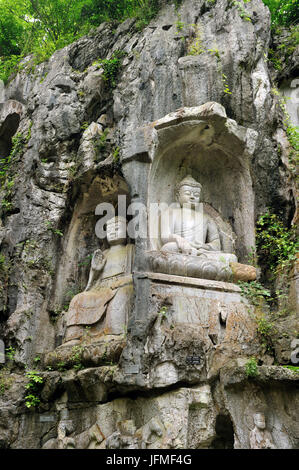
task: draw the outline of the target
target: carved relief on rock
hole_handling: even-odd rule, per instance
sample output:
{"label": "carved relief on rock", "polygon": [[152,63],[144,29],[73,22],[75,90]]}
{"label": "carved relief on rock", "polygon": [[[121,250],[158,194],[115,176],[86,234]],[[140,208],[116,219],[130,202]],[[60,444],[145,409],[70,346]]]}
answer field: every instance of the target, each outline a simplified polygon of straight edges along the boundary
{"label": "carved relief on rock", "polygon": [[132,269],[134,244],[127,244],[126,227],[126,220],[122,217],[115,217],[107,221],[107,240],[110,247],[103,252],[99,249],[94,252],[91,264],[89,279],[85,291],[75,296],[72,300],[68,311],[66,315],[66,330],[65,341],[77,340],[83,337],[85,327],[89,327],[89,335],[96,336],[103,333],[113,335],[118,335],[123,334],[126,328],[127,319],[132,303],[133,289],[131,273]]}
{"label": "carved relief on rock", "polygon": [[160,217],[160,234],[161,246],[160,251],[152,251],[147,254],[151,271],[183,276],[226,281],[243,280],[254,280],[256,276],[255,268],[240,264],[235,254],[224,252],[222,248],[220,233],[217,223],[212,216],[205,211],[204,206],[200,201],[202,185],[189,175],[177,183],[175,191],[177,202],[172,204]]}
{"label": "carved relief on rock", "polygon": [[276,449],[270,432],[266,428],[266,424],[265,415],[262,413],[257,413],[253,416],[255,428],[250,432],[250,438],[249,436],[250,444],[250,449]]}

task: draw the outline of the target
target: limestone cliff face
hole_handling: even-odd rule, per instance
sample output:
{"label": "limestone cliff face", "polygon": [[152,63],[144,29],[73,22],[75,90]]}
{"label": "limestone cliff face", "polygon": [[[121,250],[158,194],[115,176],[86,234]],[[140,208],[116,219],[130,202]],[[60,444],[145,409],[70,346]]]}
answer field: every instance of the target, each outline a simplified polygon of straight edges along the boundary
{"label": "limestone cliff face", "polygon": [[[136,31],[133,19],[119,25],[103,24],[90,35],[56,52],[47,63],[39,64],[32,73],[21,72],[6,86],[4,103],[0,105],[0,148],[4,157],[10,154],[14,134],[18,140],[8,173],[7,182],[0,190],[0,247],[5,259],[0,275],[0,331],[5,343],[15,348],[14,371],[15,380],[9,392],[4,387],[3,402],[0,413],[0,442],[3,447],[119,447],[138,446],[167,448],[194,447],[249,447],[249,430],[253,429],[252,415],[257,408],[265,410],[265,403],[272,399],[276,409],[268,416],[276,447],[296,447],[299,439],[294,420],[296,410],[293,373],[286,370],[274,371],[268,356],[260,353],[259,345],[255,343],[250,354],[259,354],[264,365],[258,383],[252,383],[244,376],[242,353],[238,350],[228,360],[239,359],[214,373],[212,390],[208,374],[198,375],[191,371],[168,382],[145,383],[146,371],[160,354],[168,372],[179,360],[180,354],[190,352],[183,332],[165,332],[159,323],[139,330],[129,318],[128,345],[121,356],[127,367],[136,355],[146,354],[147,339],[152,338],[155,347],[133,380],[126,378],[120,367],[107,365],[63,373],[52,371],[43,372],[47,378],[39,411],[26,411],[23,401],[25,379],[22,366],[33,367],[36,359],[60,346],[64,333],[63,314],[73,296],[85,289],[89,270],[88,256],[100,245],[93,229],[97,220],[94,211],[98,201],[116,202],[117,194],[127,194],[131,200],[138,201],[141,197],[137,189],[146,175],[141,168],[147,160],[145,147],[138,140],[137,130],[181,109],[198,107],[208,102],[217,102],[225,108],[227,117],[242,127],[251,129],[246,145],[252,151],[249,169],[254,199],[255,218],[270,206],[283,209],[286,221],[291,221],[295,212],[295,188],[288,162],[288,147],[277,96],[273,91],[273,71],[267,57],[271,36],[269,11],[260,0],[253,0],[244,5],[249,22],[239,7],[226,0],[185,0],[179,9],[169,4],[143,31]],[[123,51],[115,84],[105,80],[105,72],[98,60],[111,57],[118,51]],[[110,395],[161,387],[161,395],[150,398],[121,398],[111,401]],[[277,355],[287,363],[291,348],[290,341],[277,343]],[[298,64],[294,53],[284,78],[294,78]],[[193,330],[188,333],[200,351],[200,330]],[[288,330],[296,328],[296,319],[288,320]],[[71,402],[80,402],[80,410],[71,410]],[[246,252],[240,248],[239,258],[246,263]],[[142,264],[137,248],[136,260],[139,271]],[[229,220],[233,230],[238,232],[237,221]],[[160,417],[150,413],[153,408],[161,410]],[[107,418],[112,409],[118,410],[113,419]],[[119,354],[114,350],[114,361],[118,362]],[[141,409],[146,421],[139,421]],[[97,427],[100,420],[104,426],[99,432]],[[180,416],[176,423],[171,415]],[[169,384],[177,389],[169,392]],[[157,374],[164,375],[163,366]],[[47,412],[48,419],[40,419]]]}

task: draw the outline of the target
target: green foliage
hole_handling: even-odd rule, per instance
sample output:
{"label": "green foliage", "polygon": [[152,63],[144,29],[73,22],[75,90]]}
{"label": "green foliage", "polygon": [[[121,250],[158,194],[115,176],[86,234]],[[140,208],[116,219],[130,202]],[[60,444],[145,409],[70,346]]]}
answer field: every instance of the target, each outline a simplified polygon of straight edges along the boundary
{"label": "green foliage", "polygon": [[69,309],[69,306],[72,299],[75,295],[81,292],[82,292],[82,288],[78,286],[75,285],[67,291],[65,292],[64,297],[64,301],[63,310],[66,311]]}
{"label": "green foliage", "polygon": [[9,276],[11,265],[10,261],[6,259],[5,255],[1,253],[0,254],[0,295],[4,288],[4,285],[7,283]]}
{"label": "green foliage", "polygon": [[7,173],[11,164],[13,160],[18,154],[22,152],[24,144],[25,144],[26,140],[24,137],[21,133],[17,133],[12,139],[12,148],[10,153],[7,157],[1,158],[1,155],[0,158],[0,182],[2,185],[7,176]]}
{"label": "green foliage", "polygon": [[94,65],[98,65],[102,67],[104,71],[103,76],[104,80],[108,83],[108,85],[111,89],[115,88],[117,76],[120,69],[121,64],[121,60],[124,56],[125,54],[123,51],[117,50],[112,55],[110,59],[104,59],[94,62]]}
{"label": "green foliage", "polygon": [[299,367],[297,366],[288,365],[284,365],[282,366],[296,373],[299,373]]}
{"label": "green foliage", "polygon": [[11,263],[6,257],[3,253],[0,253],[0,300],[2,304],[3,308],[2,306],[3,311],[6,311],[7,307],[8,300],[7,291],[7,287],[9,279],[10,271],[11,267]]}
{"label": "green foliage", "polygon": [[81,27],[79,23],[81,10],[84,4],[84,0],[73,2],[70,0],[0,0],[1,16],[3,13],[9,23],[9,30],[11,34],[11,39],[8,44],[6,40],[7,22],[4,28],[0,19],[0,78],[6,82],[12,72],[16,72],[20,69],[19,63],[22,58],[27,55],[32,54],[28,64],[23,63],[21,67],[33,71],[37,64],[46,60],[52,55],[55,50],[65,46],[71,41],[79,37],[79,31]]}
{"label": "green foliage", "polygon": [[293,149],[297,152],[299,151],[299,131],[298,127],[294,126],[288,125],[286,130],[289,142]]}
{"label": "green foliage", "polygon": [[77,345],[72,347],[72,354],[70,358],[73,364],[73,366],[75,370],[79,370],[83,368],[84,367],[82,363],[83,353],[85,349],[86,348],[82,345]]}
{"label": "green foliage", "polygon": [[79,267],[84,266],[89,266],[93,256],[91,253],[90,255],[88,255],[79,263],[78,264]]}
{"label": "green foliage", "polygon": [[37,396],[33,394],[27,394],[25,398],[26,401],[25,402],[26,407],[29,408],[38,406],[40,402],[40,398]]}
{"label": "green foliage", "polygon": [[299,43],[299,24],[294,25],[296,26],[291,26],[289,30],[290,32],[289,36],[288,37],[283,44],[280,45],[281,49],[284,45],[285,46],[286,52],[286,56],[290,55],[294,52],[297,47]]}
{"label": "green foliage", "polygon": [[63,237],[63,232],[58,229],[55,229],[53,226],[51,221],[46,221],[46,225],[48,230],[52,232],[52,233],[61,237]]}
{"label": "green foliage", "polygon": [[66,369],[66,363],[64,361],[60,361],[62,362],[57,363],[57,370],[61,372],[64,372]]}
{"label": "green foliage", "polygon": [[289,160],[291,167],[295,173],[298,167],[299,161],[299,128],[296,126],[291,126],[289,118],[286,122],[287,126],[286,127],[286,131],[291,148],[291,150],[289,156]]}
{"label": "green foliage", "polygon": [[204,52],[205,52],[205,50],[203,46],[201,35],[201,32],[198,26],[196,25],[187,25],[195,27],[195,31],[196,31],[194,40],[191,44],[188,49],[188,55],[199,55]]}
{"label": "green foliage", "polygon": [[245,366],[245,369],[247,377],[255,377],[259,375],[257,362],[255,358],[256,357],[253,357],[249,359]]}
{"label": "green foliage", "polygon": [[159,316],[160,314],[163,320],[164,317],[165,319],[167,314],[168,308],[167,306],[163,306],[158,313]]}
{"label": "green foliage", "polygon": [[[36,65],[48,59],[54,51],[71,43],[105,21],[123,21],[127,18],[137,17],[135,27],[139,30],[146,26],[157,13],[160,7],[165,3],[161,0],[78,0],[74,1],[70,0],[0,0],[1,15],[0,20],[0,78],[6,82],[12,73],[18,71],[19,67],[24,68],[29,72],[34,71]],[[22,58],[30,54],[30,60],[20,66],[19,63]],[[176,0],[176,7],[181,1]]]}
{"label": "green foliage", "polygon": [[185,23],[180,20],[180,16],[179,15],[178,19],[175,24],[176,24],[177,34],[182,31],[183,31],[184,27],[185,27]]}
{"label": "green foliage", "polygon": [[299,17],[299,4],[297,0],[263,0],[264,4],[267,5],[271,13],[272,25],[289,26],[293,25],[298,23]]}
{"label": "green foliage", "polygon": [[9,368],[7,367],[3,367],[0,371],[0,396],[2,396],[4,395],[6,391],[8,391],[11,386],[12,385],[14,380],[11,376],[11,372]]}
{"label": "green foliage", "polygon": [[149,24],[151,20],[155,17],[159,10],[160,4],[164,4],[158,0],[138,0],[137,3],[137,9],[135,5],[135,14],[133,14],[134,9],[133,11],[132,9],[132,15],[137,17],[137,21],[135,25],[136,29],[139,30],[143,29],[143,28]]}
{"label": "green foliage", "polygon": [[208,49],[208,52],[213,55],[218,59],[220,59],[219,50],[217,49]]}
{"label": "green foliage", "polygon": [[223,73],[222,72],[222,77],[223,89],[224,93],[229,95],[232,94],[232,93],[229,88],[227,81],[227,76]]}
{"label": "green foliage", "polygon": [[269,50],[268,57],[268,58],[272,63],[274,67],[277,71],[281,71],[282,69],[282,63],[281,59],[277,56],[277,54],[274,50],[270,48]]}
{"label": "green foliage", "polygon": [[[251,22],[251,18],[248,12],[247,13],[243,5],[243,2],[235,0],[231,0],[230,2],[233,6],[237,7],[238,12],[240,17],[246,21],[247,21]],[[244,0],[244,3],[246,3],[251,0]]]}
{"label": "green foliage", "polygon": [[[70,0],[0,0],[1,15],[0,20],[0,79],[7,81],[12,72],[17,72],[20,60],[26,56],[31,55],[29,62],[23,63],[21,67],[33,71],[36,65],[48,59],[54,51],[63,47],[77,39],[99,25],[104,21],[123,21],[127,18],[136,18],[135,28],[139,31],[151,21],[165,3],[174,3],[170,0],[78,0],[74,1]],[[296,24],[298,20],[298,13],[299,9],[297,0],[263,0],[272,13],[272,24],[288,26]],[[240,15],[245,21],[250,21],[250,17],[244,7],[245,1],[232,0],[231,4],[237,8]],[[181,3],[181,0],[174,0],[176,10]],[[208,0],[209,4],[214,4],[216,0]],[[178,28],[182,27],[178,24]]]}
{"label": "green foliage", "polygon": [[35,370],[30,370],[32,371],[27,371],[25,375],[29,379],[29,383],[27,384],[25,388],[31,390],[35,389],[36,385],[38,384],[42,384],[44,381],[43,377],[39,375],[39,373]]}
{"label": "green foliage", "polygon": [[16,17],[13,12],[8,8],[8,4],[2,0],[1,0],[0,5],[1,10],[0,23],[0,56],[5,56],[18,55],[21,51],[20,40],[24,32],[26,25],[23,21]]}
{"label": "green foliage", "polygon": [[264,287],[263,285],[256,281],[249,282],[245,282],[239,281],[238,284],[240,286],[242,293],[249,301],[255,308],[255,312],[252,318],[256,321],[257,327],[257,331],[260,337],[261,343],[267,352],[273,352],[273,348],[272,335],[277,332],[274,327],[273,323],[268,320],[265,313],[260,313],[264,307],[269,307],[271,303],[274,300],[269,290]]}
{"label": "green foliage", "polygon": [[257,330],[260,336],[261,340],[261,342],[267,353],[268,352],[272,352],[273,350],[272,337],[273,332],[274,334],[274,327],[273,323],[269,322],[269,321],[264,314],[256,318],[257,326]]}
{"label": "green foliage", "polygon": [[20,55],[12,55],[8,57],[0,57],[0,79],[1,81],[2,79],[5,84],[9,81],[8,80],[13,73],[16,73],[22,69],[20,62],[24,56]]}
{"label": "green foliage", "polygon": [[198,25],[194,24],[190,24],[186,25],[180,21],[176,23],[177,27],[177,30],[179,26],[182,30],[184,26],[191,26],[195,28],[196,33],[195,38],[189,46],[188,49],[188,55],[199,55],[206,52],[216,58],[217,62],[217,70],[220,74],[224,93],[229,95],[233,93],[230,90],[228,85],[227,76],[223,72],[221,60],[219,51],[216,47],[212,49],[208,49],[203,45],[201,33]]}
{"label": "green foliage", "polygon": [[253,281],[249,282],[238,281],[238,284],[241,290],[242,294],[243,295],[249,300],[251,304],[257,307],[261,306],[263,303],[268,301],[271,299],[271,295],[270,291],[257,281]]}
{"label": "green foliage", "polygon": [[5,351],[6,352],[6,356],[10,361],[14,361],[15,356],[16,352],[15,347],[14,349],[11,345],[8,349],[7,347]]}
{"label": "green foliage", "polygon": [[5,263],[6,259],[4,255],[0,253],[0,271],[4,270]]}
{"label": "green foliage", "polygon": [[84,7],[82,17],[84,22],[87,20],[90,25],[96,26],[102,22],[114,20],[122,21],[129,17],[137,17],[138,20],[136,25],[138,30],[147,24],[157,13],[160,7],[164,3],[160,0],[92,0],[90,3],[86,2],[86,6]]}
{"label": "green foliage", "polygon": [[6,179],[4,185],[3,190],[4,188],[4,197],[1,202],[1,207],[2,211],[1,211],[3,215],[7,214],[12,208],[13,206],[11,201],[12,195],[12,189],[14,185],[14,180],[12,180]]}
{"label": "green foliage", "polygon": [[292,264],[296,257],[296,253],[298,250],[298,241],[294,228],[287,228],[276,214],[271,213],[268,211],[259,218],[256,227],[256,242],[259,262],[267,266],[270,272],[272,272],[276,276],[282,269],[291,267]]}
{"label": "green foliage", "polygon": [[[286,68],[287,69],[291,62],[291,57],[294,52],[297,48],[299,43],[299,24],[293,26],[290,26],[288,29],[284,28],[283,32],[279,26],[273,26],[274,40],[272,43],[272,48],[269,49],[268,56],[269,57],[265,59],[270,61],[275,69],[279,72],[283,72]],[[286,108],[285,104],[285,100],[279,93],[277,89],[273,89],[272,92],[279,97],[280,104],[286,119],[288,122],[286,126],[290,125],[290,120]]]}
{"label": "green foliage", "polygon": [[29,393],[25,396],[25,404],[27,408],[35,407],[39,405],[40,401],[39,392],[40,394],[41,387],[44,382],[44,380],[42,376],[36,371],[34,370],[30,370],[32,371],[27,371],[25,375],[29,380],[29,382],[25,385],[26,391],[27,389]]}
{"label": "green foliage", "polygon": [[94,146],[95,150],[99,151],[103,150],[106,146],[107,135],[108,135],[109,130],[108,128],[103,131],[103,132],[94,142]]}
{"label": "green foliage", "polygon": [[114,161],[117,161],[115,162],[119,161],[120,155],[120,147],[117,146],[114,150],[112,156]]}
{"label": "green foliage", "polygon": [[[89,127],[89,123],[86,121],[84,121],[81,126],[80,128],[83,132],[84,131]],[[80,92],[83,93],[84,95],[84,92]]]}
{"label": "green foliage", "polygon": [[2,215],[6,215],[13,208],[12,201],[14,183],[14,179],[8,177],[9,174],[11,174],[11,170],[12,164],[16,159],[23,151],[24,146],[27,142],[27,138],[22,135],[21,133],[17,133],[12,139],[12,148],[10,154],[6,157],[0,157],[0,186],[3,190],[1,204],[0,208]]}
{"label": "green foliage", "polygon": [[106,128],[101,135],[96,136],[93,140],[93,145],[95,152],[94,160],[97,162],[103,159],[104,153],[105,152],[109,152],[109,144],[108,144],[107,139],[109,132],[109,130],[110,129]]}
{"label": "green foliage", "polygon": [[272,323],[268,321],[264,315],[257,319],[258,328],[258,332],[263,336],[269,336],[270,332],[272,331],[273,325]]}
{"label": "green foliage", "polygon": [[277,96],[278,100],[278,104],[283,114],[283,123],[285,127],[288,139],[290,145],[289,160],[290,168],[295,174],[297,169],[297,165],[299,161],[299,128],[291,124],[290,116],[287,111],[286,104],[286,100],[279,92],[276,87],[273,87],[271,91],[274,96]]}

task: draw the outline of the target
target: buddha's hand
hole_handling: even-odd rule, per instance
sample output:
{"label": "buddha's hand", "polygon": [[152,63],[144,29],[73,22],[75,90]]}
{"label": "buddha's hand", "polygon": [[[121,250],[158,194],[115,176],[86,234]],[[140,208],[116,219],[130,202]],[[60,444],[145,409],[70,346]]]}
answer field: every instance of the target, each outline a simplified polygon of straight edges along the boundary
{"label": "buddha's hand", "polygon": [[197,256],[201,256],[205,255],[206,258],[207,256],[209,252],[210,251],[201,248],[197,250]]}
{"label": "buddha's hand", "polygon": [[93,255],[91,264],[91,268],[96,271],[101,271],[103,268],[106,262],[106,259],[102,251],[102,250],[99,249],[95,251]]}
{"label": "buddha's hand", "polygon": [[198,249],[197,252],[198,255],[209,254],[212,250],[207,247],[207,245],[204,245]]}
{"label": "buddha's hand", "polygon": [[176,236],[176,241],[179,251],[187,255],[192,255],[196,256],[197,252],[197,250],[185,239],[179,236]]}
{"label": "buddha's hand", "polygon": [[192,242],[192,246],[197,249],[200,249],[205,247],[206,246],[205,244],[195,240],[196,241]]}

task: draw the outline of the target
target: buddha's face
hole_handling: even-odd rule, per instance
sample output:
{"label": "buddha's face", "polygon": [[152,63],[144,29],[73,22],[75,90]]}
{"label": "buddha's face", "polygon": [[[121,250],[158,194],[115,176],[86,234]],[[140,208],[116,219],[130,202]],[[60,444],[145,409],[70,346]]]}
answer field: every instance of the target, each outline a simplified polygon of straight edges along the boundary
{"label": "buddha's face", "polygon": [[254,415],[254,422],[257,427],[262,430],[266,428],[265,418],[263,414],[262,414],[259,413]]}
{"label": "buddha's face", "polygon": [[109,245],[124,244],[126,241],[126,223],[124,220],[118,219],[113,219],[107,222],[107,240],[109,244]]}
{"label": "buddha's face", "polygon": [[200,195],[201,191],[200,187],[194,187],[186,185],[182,185],[179,189],[177,197],[180,204],[182,207],[185,203],[186,204],[193,206],[194,206],[199,203],[200,199]]}

